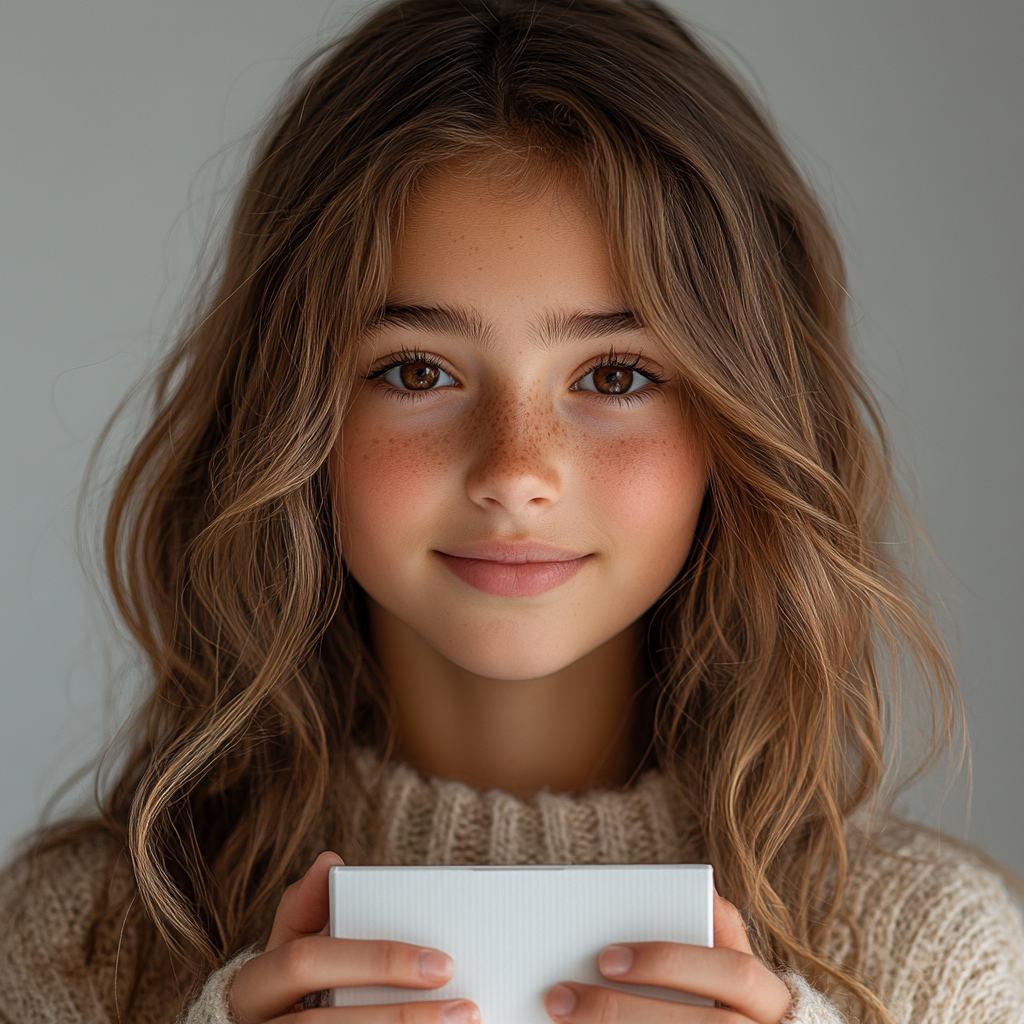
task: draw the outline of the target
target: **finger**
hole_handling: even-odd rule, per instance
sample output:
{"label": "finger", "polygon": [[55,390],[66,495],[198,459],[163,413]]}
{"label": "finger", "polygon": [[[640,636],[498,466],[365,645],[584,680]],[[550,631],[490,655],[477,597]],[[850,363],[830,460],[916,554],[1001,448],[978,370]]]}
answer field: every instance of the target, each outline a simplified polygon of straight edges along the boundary
{"label": "finger", "polygon": [[731,1009],[690,1005],[630,994],[607,988],[576,983],[561,983],[550,989],[545,998],[545,1009],[552,1020],[566,1024],[750,1024],[749,1020]]}
{"label": "finger", "polygon": [[301,879],[287,888],[281,898],[275,916],[267,949],[271,950],[302,935],[315,934],[325,928],[329,919],[328,876],[330,868],[344,865],[343,860],[335,853],[329,851],[320,854]]}
{"label": "finger", "polygon": [[423,989],[436,988],[450,979],[453,969],[452,958],[440,951],[397,942],[351,940],[314,935],[301,937],[247,961],[234,978],[231,989],[231,1007],[236,1019],[255,1022],[265,1021],[285,1013],[307,994],[329,988],[368,985],[389,985]]}
{"label": "finger", "polygon": [[[346,1007],[323,1008],[292,1013],[276,1018],[269,1024],[309,1024],[314,1021],[318,1024],[479,1024],[481,1018],[479,1010],[474,1003],[464,1000],[444,1001],[428,1001],[419,1003],[389,1004]],[[251,1024],[245,1020],[239,1024]]]}
{"label": "finger", "polygon": [[712,948],[664,942],[649,942],[610,946],[602,950],[598,958],[598,965],[604,977],[620,982],[660,986],[713,999],[762,1024],[777,1024],[789,1008],[790,994],[784,983],[753,955],[725,947]]}
{"label": "finger", "polygon": [[746,925],[741,915],[735,906],[720,896],[716,890],[714,894],[714,947],[727,947],[748,954],[752,954],[752,949],[749,942]]}

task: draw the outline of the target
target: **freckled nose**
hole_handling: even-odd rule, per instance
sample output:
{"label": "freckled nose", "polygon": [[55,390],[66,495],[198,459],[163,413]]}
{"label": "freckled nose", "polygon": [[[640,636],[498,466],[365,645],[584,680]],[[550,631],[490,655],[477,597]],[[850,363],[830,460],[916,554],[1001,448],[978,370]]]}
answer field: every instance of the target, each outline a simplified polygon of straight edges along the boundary
{"label": "freckled nose", "polygon": [[552,410],[541,410],[533,397],[515,401],[496,400],[486,412],[476,438],[477,454],[467,478],[467,494],[473,502],[489,510],[503,510],[513,515],[538,512],[558,501],[562,487],[558,456],[561,450],[561,431]]}

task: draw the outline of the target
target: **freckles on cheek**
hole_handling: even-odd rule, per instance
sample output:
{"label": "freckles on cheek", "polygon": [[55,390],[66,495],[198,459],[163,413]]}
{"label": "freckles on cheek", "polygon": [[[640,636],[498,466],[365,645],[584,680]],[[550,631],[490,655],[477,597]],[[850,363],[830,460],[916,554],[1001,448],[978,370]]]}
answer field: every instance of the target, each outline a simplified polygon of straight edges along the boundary
{"label": "freckles on cheek", "polygon": [[392,534],[404,524],[421,518],[430,507],[430,498],[442,491],[453,461],[453,440],[440,431],[428,430],[397,432],[383,428],[377,430],[355,429],[345,436],[341,477],[343,509],[349,529],[361,533]]}
{"label": "freckles on cheek", "polygon": [[[593,469],[589,475],[594,494],[611,521],[635,530],[639,527],[677,529],[686,533],[695,521],[705,491],[706,469],[694,446],[684,438],[656,436],[624,438],[600,447],[593,455]],[[681,538],[688,545],[690,537]]]}

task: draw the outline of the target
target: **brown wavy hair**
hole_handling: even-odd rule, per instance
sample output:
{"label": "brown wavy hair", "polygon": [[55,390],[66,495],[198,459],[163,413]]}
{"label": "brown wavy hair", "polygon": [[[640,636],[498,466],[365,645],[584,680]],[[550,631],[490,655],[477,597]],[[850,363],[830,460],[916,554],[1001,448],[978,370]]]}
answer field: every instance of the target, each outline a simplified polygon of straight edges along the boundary
{"label": "brown wavy hair", "polygon": [[690,559],[649,622],[654,677],[653,756],[687,803],[722,893],[743,910],[761,955],[846,987],[876,1020],[888,1017],[852,965],[831,963],[823,954],[824,934],[843,909],[850,815],[873,800],[884,778],[897,663],[908,663],[928,689],[941,741],[954,725],[959,699],[941,640],[885,543],[895,499],[881,418],[850,351],[842,260],[827,218],[756,104],[699,41],[659,6],[641,0],[403,0],[383,9],[301,69],[258,147],[209,288],[158,374],[153,419],[119,478],[106,525],[104,556],[116,606],[148,659],[153,688],[126,735],[126,753],[101,799],[105,826],[128,851],[149,928],[198,971],[265,935],[281,891],[327,844],[360,858],[339,794],[358,786],[352,752],[364,745],[388,754],[388,708],[365,636],[359,589],[345,571],[327,470],[352,387],[355,345],[384,302],[393,232],[421,175],[456,160],[559,170],[584,186],[602,215],[618,280],[634,311],[674,364],[709,462],[710,481]]}

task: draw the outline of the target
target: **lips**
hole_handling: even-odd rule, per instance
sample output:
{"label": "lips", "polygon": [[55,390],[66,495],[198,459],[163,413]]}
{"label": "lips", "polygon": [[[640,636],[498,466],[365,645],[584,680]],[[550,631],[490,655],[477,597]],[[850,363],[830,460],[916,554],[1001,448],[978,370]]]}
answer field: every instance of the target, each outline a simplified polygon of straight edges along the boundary
{"label": "lips", "polygon": [[591,555],[560,548],[540,542],[528,541],[486,541],[472,544],[455,546],[435,552],[450,571],[462,581],[485,593],[500,596],[533,596],[547,592],[563,584],[576,575]]}

